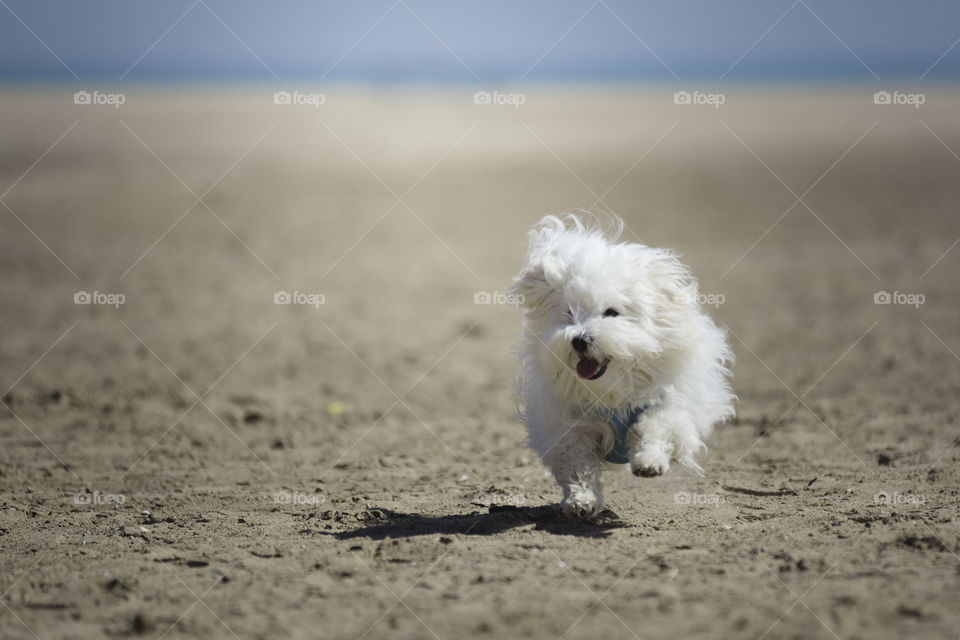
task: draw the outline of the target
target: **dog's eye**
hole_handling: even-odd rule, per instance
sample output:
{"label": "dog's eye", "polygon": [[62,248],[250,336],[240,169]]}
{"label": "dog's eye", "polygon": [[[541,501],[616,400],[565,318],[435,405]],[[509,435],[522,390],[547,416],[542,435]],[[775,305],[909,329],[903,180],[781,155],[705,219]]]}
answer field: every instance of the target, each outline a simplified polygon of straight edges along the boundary
{"label": "dog's eye", "polygon": [[607,308],[602,316],[606,317],[616,317],[620,315],[619,312],[612,308]]}

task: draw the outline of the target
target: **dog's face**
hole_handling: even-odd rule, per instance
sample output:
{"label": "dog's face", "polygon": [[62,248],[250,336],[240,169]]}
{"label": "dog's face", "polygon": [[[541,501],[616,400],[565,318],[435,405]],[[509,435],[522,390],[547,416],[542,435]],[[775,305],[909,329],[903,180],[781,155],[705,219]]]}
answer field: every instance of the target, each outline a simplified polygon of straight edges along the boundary
{"label": "dog's face", "polygon": [[557,385],[562,396],[579,403],[616,407],[624,405],[669,376],[672,368],[696,334],[696,283],[688,271],[671,253],[637,244],[613,243],[600,232],[541,227],[531,238],[530,263],[516,280],[515,292],[522,295],[528,337],[537,357],[542,377]]}

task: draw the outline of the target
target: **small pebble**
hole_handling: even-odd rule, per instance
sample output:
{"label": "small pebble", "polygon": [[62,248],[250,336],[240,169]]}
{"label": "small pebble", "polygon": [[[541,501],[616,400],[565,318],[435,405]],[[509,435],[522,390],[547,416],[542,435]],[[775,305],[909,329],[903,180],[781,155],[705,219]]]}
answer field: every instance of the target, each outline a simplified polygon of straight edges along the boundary
{"label": "small pebble", "polygon": [[243,418],[244,422],[250,424],[259,422],[264,419],[264,415],[260,411],[254,410],[249,410],[244,413]]}

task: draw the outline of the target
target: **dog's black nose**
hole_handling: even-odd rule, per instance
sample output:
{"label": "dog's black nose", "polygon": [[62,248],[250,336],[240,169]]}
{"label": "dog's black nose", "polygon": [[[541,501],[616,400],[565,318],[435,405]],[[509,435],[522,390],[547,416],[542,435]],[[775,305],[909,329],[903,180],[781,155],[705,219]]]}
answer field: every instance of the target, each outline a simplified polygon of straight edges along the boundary
{"label": "dog's black nose", "polygon": [[572,339],[572,345],[576,352],[582,353],[586,351],[590,343],[590,339],[581,334],[577,336]]}

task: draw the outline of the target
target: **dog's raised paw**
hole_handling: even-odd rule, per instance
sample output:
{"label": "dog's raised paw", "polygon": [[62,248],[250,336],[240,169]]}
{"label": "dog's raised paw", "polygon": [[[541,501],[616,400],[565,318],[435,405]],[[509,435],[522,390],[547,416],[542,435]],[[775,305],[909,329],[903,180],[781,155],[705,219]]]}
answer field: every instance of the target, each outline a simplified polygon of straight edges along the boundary
{"label": "dog's raised paw", "polygon": [[637,452],[633,457],[631,464],[632,473],[636,476],[647,477],[652,477],[663,475],[669,468],[669,463],[670,459],[669,455],[662,451],[657,449],[646,449]]}

